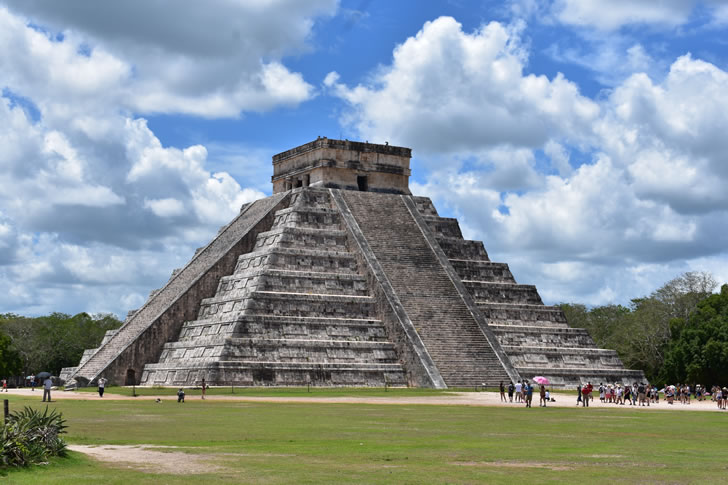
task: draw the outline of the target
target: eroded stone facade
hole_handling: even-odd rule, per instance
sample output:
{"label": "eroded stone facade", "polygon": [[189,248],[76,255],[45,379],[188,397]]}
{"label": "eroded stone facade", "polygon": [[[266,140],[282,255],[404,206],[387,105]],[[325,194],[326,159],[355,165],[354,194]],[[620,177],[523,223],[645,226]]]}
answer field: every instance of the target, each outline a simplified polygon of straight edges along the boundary
{"label": "eroded stone facade", "polygon": [[86,385],[103,376],[118,384],[167,385],[198,385],[203,378],[211,385],[304,385],[468,387],[546,375],[557,388],[588,382],[632,382],[645,379],[641,372],[625,369],[614,351],[597,348],[585,330],[570,328],[560,308],[544,305],[535,286],[518,284],[505,263],[491,262],[482,242],[463,239],[457,219],[440,217],[430,198],[409,196],[408,184],[410,149],[329,139],[324,138],[274,156],[274,196],[244,206],[239,216],[180,270],[114,333],[110,333],[99,348],[87,352],[78,367],[63,370],[69,384]]}

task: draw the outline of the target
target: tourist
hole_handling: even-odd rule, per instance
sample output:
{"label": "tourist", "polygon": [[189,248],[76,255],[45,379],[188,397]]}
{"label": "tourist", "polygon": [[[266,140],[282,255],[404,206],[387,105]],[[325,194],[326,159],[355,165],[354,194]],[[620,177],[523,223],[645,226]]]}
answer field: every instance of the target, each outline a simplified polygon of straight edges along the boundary
{"label": "tourist", "polygon": [[522,385],[520,381],[515,384],[516,402],[521,402],[522,398]]}
{"label": "tourist", "polygon": [[42,402],[46,402],[46,397],[48,402],[51,402],[51,389],[53,385],[53,383],[50,376],[48,376],[43,382],[44,389],[43,398]]}
{"label": "tourist", "polygon": [[624,405],[623,396],[623,390],[621,385],[618,385],[616,391],[616,399],[615,404],[619,404]]}
{"label": "tourist", "polygon": [[522,392],[521,390],[522,396],[522,401],[526,401],[526,396],[529,386],[529,384],[524,380],[522,384]]}
{"label": "tourist", "polygon": [[587,407],[589,406],[589,402],[590,396],[592,389],[593,389],[591,384],[587,382],[587,385],[583,386],[581,390],[582,394],[582,405],[583,407]]}
{"label": "tourist", "polygon": [[178,395],[178,403],[184,403],[185,393],[183,389],[184,388],[179,388],[177,395]]}
{"label": "tourist", "polygon": [[526,407],[532,407],[532,402],[533,386],[529,383],[526,384]]}
{"label": "tourist", "polygon": [[7,383],[7,379],[3,378],[5,379],[2,379],[2,391],[8,392]]}
{"label": "tourist", "polygon": [[508,387],[508,392],[509,402],[513,403],[514,386],[515,385],[511,382]]}
{"label": "tourist", "polygon": [[631,394],[631,389],[629,385],[627,383],[624,388],[624,399],[622,403],[624,405],[625,401],[629,402],[630,405],[632,405]]}
{"label": "tourist", "polygon": [[105,390],[105,386],[107,382],[107,378],[101,377],[98,381],[98,392],[100,397],[103,398],[103,395]]}
{"label": "tourist", "polygon": [[201,388],[202,398],[204,401],[205,397],[207,388],[207,384],[206,383],[205,378],[202,378]]}
{"label": "tourist", "polygon": [[30,384],[33,392],[35,390],[36,384],[35,376],[32,376],[30,380]]}
{"label": "tourist", "polygon": [[577,387],[577,399],[576,404],[578,407],[579,403],[582,401],[582,387],[583,386],[579,385]]}
{"label": "tourist", "polygon": [[546,400],[547,402],[546,396],[546,392],[544,384],[540,384],[540,407],[546,407]]}
{"label": "tourist", "polygon": [[505,387],[503,381],[500,381],[499,389],[500,393],[501,402],[506,402],[505,389]]}
{"label": "tourist", "polygon": [[600,383],[599,388],[600,401],[603,403],[605,402],[605,388],[603,384],[604,383]]}
{"label": "tourist", "polygon": [[641,406],[645,406],[646,391],[645,387],[643,383],[639,383],[638,388],[638,395],[639,405]]}

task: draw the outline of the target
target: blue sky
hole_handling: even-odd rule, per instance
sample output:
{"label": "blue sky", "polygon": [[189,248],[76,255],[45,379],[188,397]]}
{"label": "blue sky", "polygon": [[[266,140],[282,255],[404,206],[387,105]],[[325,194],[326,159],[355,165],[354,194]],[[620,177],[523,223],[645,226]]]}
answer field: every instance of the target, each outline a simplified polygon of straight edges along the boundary
{"label": "blue sky", "polygon": [[123,314],[141,305],[151,290],[157,288],[247,202],[270,194],[271,155],[325,135],[412,147],[412,192],[432,197],[441,214],[458,217],[467,238],[483,240],[493,260],[509,262],[518,282],[536,284],[547,303],[570,301],[589,304],[626,303],[686,271],[710,271],[720,283],[728,281],[728,137],[728,0],[600,1],[594,0],[432,1],[335,0],[183,1],[173,10],[164,2],[133,0],[122,2],[0,0],[0,311],[34,315],[55,311]]}

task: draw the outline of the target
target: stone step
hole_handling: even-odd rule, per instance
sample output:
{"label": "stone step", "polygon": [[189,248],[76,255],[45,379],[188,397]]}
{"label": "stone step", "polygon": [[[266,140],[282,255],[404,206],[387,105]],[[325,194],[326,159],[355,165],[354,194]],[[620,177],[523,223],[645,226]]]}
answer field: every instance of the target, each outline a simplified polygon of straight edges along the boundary
{"label": "stone step", "polygon": [[423,218],[434,234],[438,237],[463,239],[459,224],[456,218],[448,218],[444,217],[423,215]]}
{"label": "stone step", "polygon": [[241,255],[238,259],[235,274],[239,274],[248,271],[257,271],[261,268],[267,267],[275,269],[298,271],[329,272],[357,274],[357,262],[355,256],[351,253],[347,252],[311,249],[288,248],[269,246],[260,250]]}
{"label": "stone step", "polygon": [[498,325],[493,324],[489,326],[497,336],[502,346],[560,346],[576,348],[594,348],[595,344],[586,329],[562,327],[540,326]]}
{"label": "stone step", "polygon": [[259,250],[266,246],[276,245],[282,247],[305,248],[312,248],[317,247],[335,251],[348,252],[347,241],[347,235],[345,231],[336,229],[331,229],[282,226],[270,231],[259,233],[254,250]]}
{"label": "stone step", "polygon": [[494,303],[484,302],[480,301],[478,306],[488,320],[489,324],[504,325],[529,326],[541,326],[568,327],[565,316],[559,307],[542,305],[534,305]]}
{"label": "stone step", "polygon": [[480,260],[458,259],[450,259],[449,261],[463,282],[468,281],[482,281],[487,282],[516,283],[515,279],[510,271],[508,264]]}
{"label": "stone step", "polygon": [[397,363],[397,355],[393,344],[386,342],[361,342],[340,340],[264,339],[238,338],[220,336],[205,337],[198,342],[174,342],[165,344],[158,363],[188,363],[197,359],[232,361],[239,360],[248,361],[307,362],[311,361],[320,362]]}
{"label": "stone step", "polygon": [[380,387],[386,385],[407,386],[407,379],[404,370],[400,364],[379,364],[369,363],[365,364],[349,362],[343,363],[311,362],[266,362],[221,361],[212,363],[201,363],[190,365],[175,364],[171,365],[157,364],[146,364],[141,381],[143,385],[185,385],[190,382],[200,382],[203,377],[212,385],[229,385],[233,383],[238,386],[300,386],[309,383],[314,386],[373,386]]}
{"label": "stone step", "polygon": [[341,223],[340,214],[336,210],[329,208],[299,206],[296,206],[276,211],[273,226],[273,230],[282,227],[292,227],[322,229],[341,228]]}
{"label": "stone step", "polygon": [[475,281],[463,281],[463,283],[473,297],[479,304],[486,303],[503,303],[523,305],[542,305],[543,303],[534,285],[526,285],[507,283]]}
{"label": "stone step", "polygon": [[439,217],[438,213],[435,207],[430,198],[426,197],[416,196],[412,196],[413,201],[414,201],[418,211],[424,216],[430,216]]}
{"label": "stone step", "polygon": [[453,237],[446,237],[438,236],[437,241],[448,259],[463,259],[479,261],[489,261],[489,258],[482,242]]}
{"label": "stone step", "polygon": [[504,349],[515,366],[533,366],[537,365],[546,367],[550,369],[568,368],[576,366],[583,366],[589,368],[615,368],[622,369],[623,365],[616,352],[611,350],[593,348],[587,349],[582,348],[533,346],[504,346]]}
{"label": "stone step", "polygon": [[292,339],[301,338],[338,338],[350,340],[377,342],[387,341],[387,336],[382,321],[375,319],[360,319],[276,316],[272,315],[243,315],[233,319],[220,321],[202,320],[191,321],[184,324],[180,333],[179,340],[193,340],[201,336],[220,335],[239,337],[247,336],[251,337]]}
{"label": "stone step", "polygon": [[372,318],[376,315],[374,298],[367,296],[343,295],[327,294],[309,294],[280,292],[254,291],[241,298],[227,299],[214,297],[202,300],[198,319],[223,319],[230,318],[227,314],[275,315],[350,318]]}
{"label": "stone step", "polygon": [[224,298],[244,297],[246,293],[257,290],[268,291],[279,291],[301,293],[336,294],[358,295],[363,296],[368,294],[366,278],[356,274],[345,274],[326,272],[298,271],[271,269],[260,269],[259,271],[249,272],[222,277],[219,284],[216,296]]}

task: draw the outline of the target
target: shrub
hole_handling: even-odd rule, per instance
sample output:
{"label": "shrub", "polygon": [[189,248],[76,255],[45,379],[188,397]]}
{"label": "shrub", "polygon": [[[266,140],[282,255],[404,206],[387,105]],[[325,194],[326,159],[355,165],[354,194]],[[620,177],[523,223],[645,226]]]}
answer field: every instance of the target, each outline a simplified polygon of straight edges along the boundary
{"label": "shrub", "polygon": [[51,456],[65,456],[66,442],[59,436],[65,432],[66,426],[61,414],[54,410],[49,413],[48,407],[42,412],[26,406],[22,411],[10,414],[8,421],[3,427],[0,439],[0,468],[27,466],[33,464],[46,463]]}

